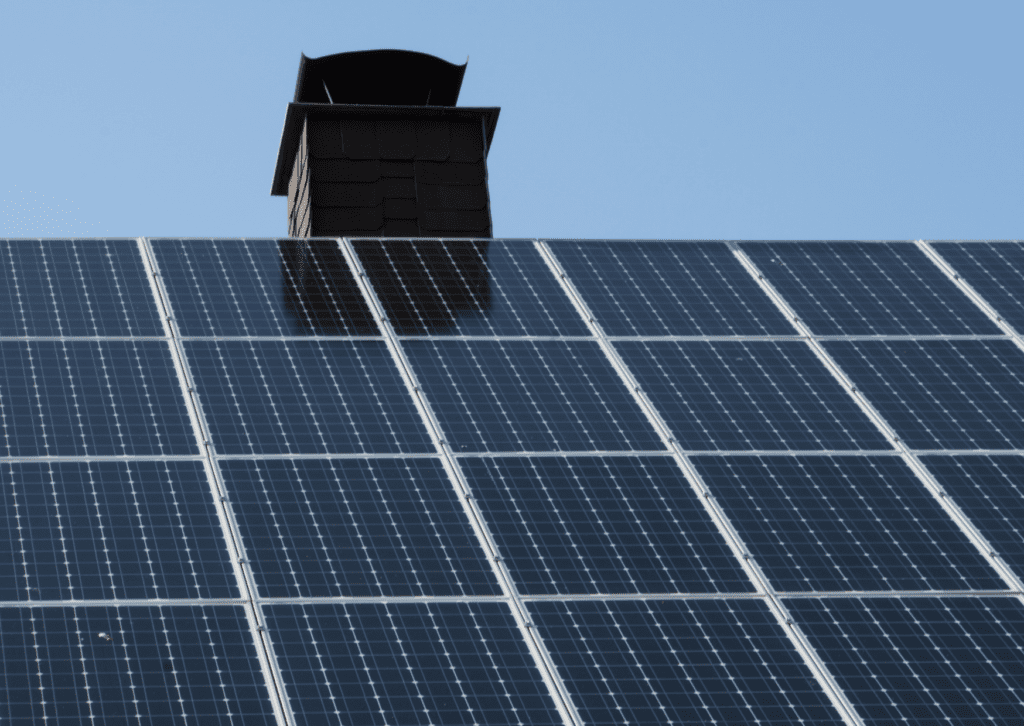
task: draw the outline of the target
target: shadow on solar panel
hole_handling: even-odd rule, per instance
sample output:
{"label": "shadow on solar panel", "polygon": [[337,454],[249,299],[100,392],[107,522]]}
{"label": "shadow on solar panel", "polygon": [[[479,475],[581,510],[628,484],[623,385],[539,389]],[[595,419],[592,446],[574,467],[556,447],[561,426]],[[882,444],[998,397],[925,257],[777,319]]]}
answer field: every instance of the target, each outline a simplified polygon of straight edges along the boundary
{"label": "shadow on solar panel", "polygon": [[304,332],[317,335],[370,334],[376,333],[358,288],[335,239],[319,240],[278,240],[282,278],[283,307],[293,319],[293,324]]}

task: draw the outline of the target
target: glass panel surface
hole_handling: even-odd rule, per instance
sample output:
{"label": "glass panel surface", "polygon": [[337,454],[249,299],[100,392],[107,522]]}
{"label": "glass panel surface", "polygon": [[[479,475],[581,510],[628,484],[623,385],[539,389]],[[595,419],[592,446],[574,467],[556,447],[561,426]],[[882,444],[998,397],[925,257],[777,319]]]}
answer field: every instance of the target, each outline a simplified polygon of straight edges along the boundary
{"label": "glass panel surface", "polygon": [[752,586],[672,457],[518,457],[460,458],[461,467],[521,594],[658,593],[752,591]]}
{"label": "glass panel surface", "polygon": [[157,724],[188,723],[233,726],[239,724],[277,724],[248,626],[241,607],[220,606],[150,607],[119,607],[35,608],[6,608],[0,621],[0,717],[8,723],[103,724]]}
{"label": "glass panel surface", "polygon": [[935,243],[931,245],[956,271],[977,292],[1008,322],[1019,332],[1024,332],[1024,252],[1024,244],[1015,243]]}
{"label": "glass panel surface", "polygon": [[1024,408],[1024,353],[1008,340],[945,340],[891,341],[825,341],[825,348],[854,383],[909,446],[920,449],[1024,449],[1024,426],[1021,421]]}
{"label": "glass panel surface", "polygon": [[899,457],[825,457],[815,456],[729,457],[699,456],[691,460],[757,562],[778,591],[946,590],[969,589],[1002,589],[1005,584]]}
{"label": "glass panel surface", "polygon": [[0,341],[0,424],[3,428],[2,454],[8,456],[136,455],[174,455],[199,453],[166,341]]}
{"label": "glass panel surface", "polygon": [[562,724],[561,719],[507,607],[504,603],[408,603],[404,604],[357,604],[277,605],[264,607],[271,636],[291,703],[300,723],[414,724]]}
{"label": "glass panel surface", "polygon": [[354,240],[353,245],[396,333],[400,335],[589,335],[588,330],[530,240]]}
{"label": "glass panel surface", "polygon": [[647,600],[643,601],[602,601],[532,602],[528,604],[557,669],[585,723],[594,725],[631,724],[732,724],[793,723],[838,724],[843,722],[767,607],[761,601],[695,600]]}
{"label": "glass panel surface", "polygon": [[649,335],[793,335],[797,332],[772,303],[723,242],[617,241],[553,241],[548,244],[606,334],[614,336]]}
{"label": "glass panel surface", "polygon": [[152,245],[182,336],[256,336],[373,335],[379,332],[351,271],[335,239],[285,240],[153,240]]}
{"label": "glass panel surface", "polygon": [[393,453],[434,451],[432,444],[388,350],[383,342],[330,340],[254,341],[190,341],[184,344],[217,454]]}
{"label": "glass panel surface", "polygon": [[4,501],[0,518],[9,537],[0,538],[0,600],[138,599],[147,598],[223,598],[239,596],[227,549],[203,467],[199,461],[166,461],[5,463],[2,468]]}
{"label": "glass panel surface", "polygon": [[885,449],[890,448],[882,435],[804,343],[796,341],[717,341],[649,341],[615,343],[616,349],[685,449],[698,450],[762,450]]}
{"label": "glass panel surface", "polygon": [[335,459],[331,460],[241,460],[221,462],[221,470],[260,592],[268,597],[501,595],[501,591],[444,469],[437,459],[390,459],[368,460]]}
{"label": "glass panel surface", "polygon": [[0,336],[163,336],[164,332],[137,243],[132,240],[0,240]]}
{"label": "glass panel surface", "polygon": [[647,450],[664,448],[651,427],[596,343],[549,341],[437,341],[409,340],[402,344],[438,418],[456,452],[504,451]]}
{"label": "glass panel surface", "polygon": [[878,599],[788,600],[787,607],[863,720],[869,724],[918,723],[1017,723],[1024,719],[1024,670],[1021,666],[1021,653],[1024,649],[1024,606],[1015,598],[896,598]]}
{"label": "glass panel surface", "polygon": [[939,335],[1000,334],[999,330],[945,275],[926,255],[910,243],[818,242],[743,243],[742,248],[812,332],[821,335]]}

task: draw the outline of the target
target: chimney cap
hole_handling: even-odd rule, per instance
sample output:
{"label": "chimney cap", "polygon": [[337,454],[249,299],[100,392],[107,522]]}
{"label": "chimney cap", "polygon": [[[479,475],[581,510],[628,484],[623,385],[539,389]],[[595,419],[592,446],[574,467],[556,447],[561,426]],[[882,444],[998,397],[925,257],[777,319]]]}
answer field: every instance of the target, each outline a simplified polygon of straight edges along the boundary
{"label": "chimney cap", "polygon": [[461,65],[455,65],[433,55],[407,50],[383,49],[340,53],[311,59],[302,53],[294,99],[294,103],[326,103],[372,105],[434,106],[455,106],[468,62]]}

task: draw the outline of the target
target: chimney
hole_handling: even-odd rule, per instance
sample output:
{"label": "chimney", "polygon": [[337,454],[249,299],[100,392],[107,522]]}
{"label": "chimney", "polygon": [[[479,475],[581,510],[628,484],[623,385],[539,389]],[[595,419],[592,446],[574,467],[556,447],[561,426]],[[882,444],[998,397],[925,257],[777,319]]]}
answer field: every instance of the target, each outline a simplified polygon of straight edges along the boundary
{"label": "chimney", "polygon": [[294,237],[492,237],[486,159],[500,109],[455,107],[466,65],[458,66],[427,54],[398,50],[381,50],[344,53],[312,59],[302,55],[294,100],[288,106],[271,194],[288,197],[288,235]]}

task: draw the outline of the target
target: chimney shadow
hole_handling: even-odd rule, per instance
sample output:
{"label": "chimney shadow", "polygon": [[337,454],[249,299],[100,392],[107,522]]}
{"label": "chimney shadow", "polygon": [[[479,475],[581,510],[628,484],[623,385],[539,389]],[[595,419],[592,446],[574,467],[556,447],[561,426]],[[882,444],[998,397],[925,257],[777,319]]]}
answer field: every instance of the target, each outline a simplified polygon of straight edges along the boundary
{"label": "chimney shadow", "polygon": [[489,240],[378,240],[354,240],[353,245],[395,331],[399,335],[457,334],[460,320],[487,316],[491,308],[491,291],[487,262]]}
{"label": "chimney shadow", "polygon": [[379,330],[343,255],[335,239],[304,239],[300,240],[278,240],[278,246],[281,264],[283,308],[291,319],[292,326],[298,334],[315,335],[378,335]]}

